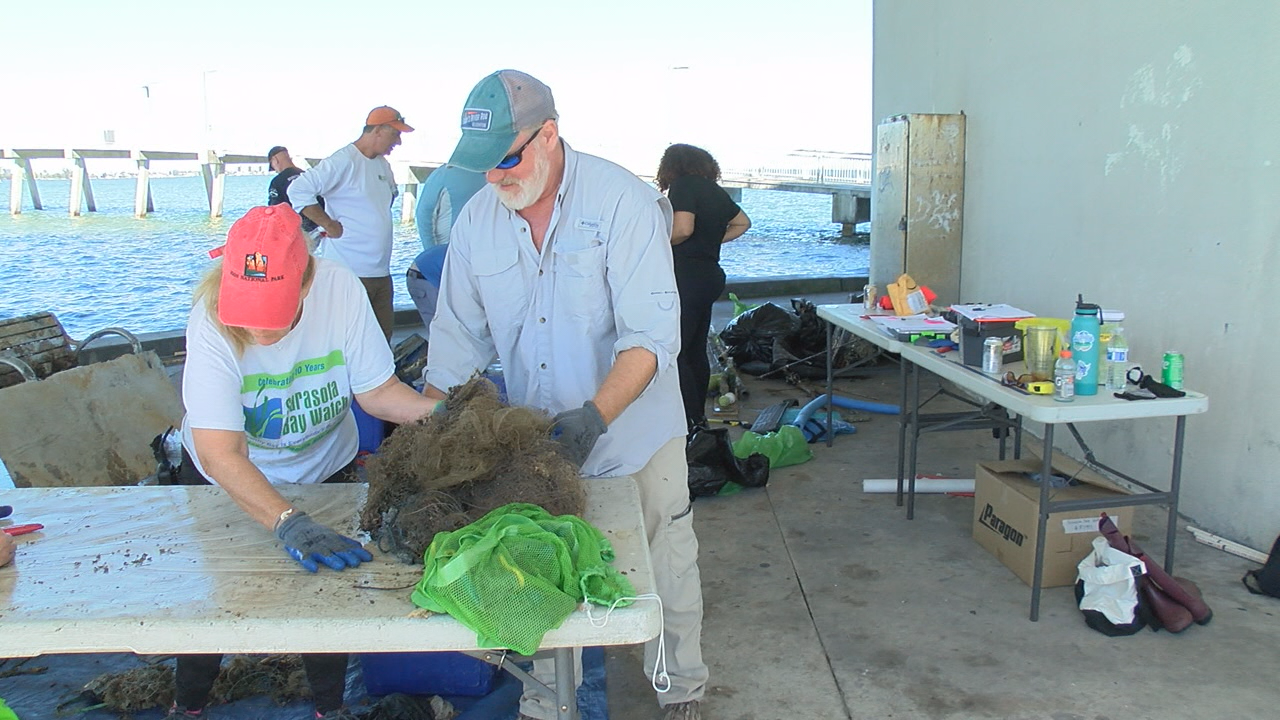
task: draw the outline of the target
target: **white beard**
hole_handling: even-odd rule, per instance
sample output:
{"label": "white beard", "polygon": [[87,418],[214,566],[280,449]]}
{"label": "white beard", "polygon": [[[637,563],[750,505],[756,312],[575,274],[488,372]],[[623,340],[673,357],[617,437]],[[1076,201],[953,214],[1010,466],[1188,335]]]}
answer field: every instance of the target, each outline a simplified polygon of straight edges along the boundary
{"label": "white beard", "polygon": [[550,161],[547,155],[541,154],[533,158],[526,158],[526,161],[532,160],[534,167],[533,173],[526,180],[506,179],[495,184],[495,189],[501,203],[510,210],[519,211],[528,207],[538,200],[545,189],[550,171]]}

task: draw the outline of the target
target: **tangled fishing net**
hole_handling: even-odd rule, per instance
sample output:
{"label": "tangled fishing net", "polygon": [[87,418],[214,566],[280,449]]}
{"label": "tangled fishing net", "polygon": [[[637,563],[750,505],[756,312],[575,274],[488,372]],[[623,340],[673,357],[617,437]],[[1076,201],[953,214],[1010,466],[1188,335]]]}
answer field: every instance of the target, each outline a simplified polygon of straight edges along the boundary
{"label": "tangled fishing net", "polygon": [[494,384],[478,376],[450,391],[443,410],[418,422],[399,426],[365,465],[369,487],[366,503],[361,514],[361,529],[369,532],[383,550],[410,564],[421,564],[426,550],[437,533],[457,530],[503,505],[519,502],[537,504],[553,515],[581,515],[585,509],[585,487],[576,467],[562,455],[558,444],[550,438],[551,417],[535,409],[503,405]]}

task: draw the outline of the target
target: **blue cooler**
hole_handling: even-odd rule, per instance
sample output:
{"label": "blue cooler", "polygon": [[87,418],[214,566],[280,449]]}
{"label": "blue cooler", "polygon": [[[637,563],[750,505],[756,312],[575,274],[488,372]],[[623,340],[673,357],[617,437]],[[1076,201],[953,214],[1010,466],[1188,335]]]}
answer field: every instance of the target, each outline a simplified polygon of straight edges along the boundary
{"label": "blue cooler", "polygon": [[353,397],[351,408],[357,424],[359,438],[358,447],[358,452],[372,453],[377,451],[385,437],[385,427],[383,421],[368,414],[360,408],[358,403]]}
{"label": "blue cooler", "polygon": [[367,693],[380,696],[395,693],[426,695],[482,696],[491,691],[497,667],[459,652],[421,652],[417,653],[368,653],[359,655]]}

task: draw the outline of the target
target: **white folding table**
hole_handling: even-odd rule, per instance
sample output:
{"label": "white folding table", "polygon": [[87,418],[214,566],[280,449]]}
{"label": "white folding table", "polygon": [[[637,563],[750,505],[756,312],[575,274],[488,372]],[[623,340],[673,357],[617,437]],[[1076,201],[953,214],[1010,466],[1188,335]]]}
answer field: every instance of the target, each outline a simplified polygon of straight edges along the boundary
{"label": "white folding table", "polygon": [[[1020,457],[1021,425],[1011,420],[1001,407],[989,404],[980,406],[963,397],[947,393],[961,402],[974,406],[971,411],[932,413],[920,415],[918,406],[908,405],[908,363],[900,359],[903,350],[913,346],[891,336],[879,325],[871,319],[872,315],[889,313],[872,312],[869,316],[861,304],[833,304],[817,306],[817,315],[827,322],[827,395],[832,396],[834,375],[832,363],[835,350],[834,328],[838,327],[875,345],[884,354],[898,356],[900,390],[896,506],[904,505],[904,484],[909,490],[905,493],[908,519],[914,518],[914,494],[915,470],[913,465],[908,482],[905,466],[906,452],[906,429],[916,421],[926,421],[930,430],[948,430],[995,429],[999,437],[999,458],[1004,459],[1006,452],[1006,437],[1010,429],[1014,433],[1014,457]],[[828,403],[828,427],[831,426],[832,403]],[[826,444],[831,447],[834,433],[827,433]]]}
{"label": "white folding table", "polygon": [[[1055,425],[1065,424],[1083,451],[1089,463],[1127,481],[1143,491],[1126,496],[1077,500],[1054,500],[1048,483],[1040,483],[1038,527],[1030,619],[1037,621],[1043,571],[1044,546],[1048,516],[1055,512],[1166,503],[1168,507],[1164,569],[1172,575],[1186,416],[1208,411],[1208,398],[1199,392],[1187,392],[1185,397],[1129,401],[1116,398],[1102,387],[1095,396],[1077,396],[1072,402],[1057,402],[1049,395],[1035,395],[1021,389],[1002,384],[999,378],[984,374],[974,367],[963,365],[955,355],[941,356],[928,348],[905,345],[899,354],[905,364],[909,364],[912,377],[910,396],[904,404],[904,414],[912,427],[907,465],[908,477],[914,479],[921,424],[919,417],[919,372],[923,370],[950,381],[966,391],[1004,408],[1014,414],[1019,426],[1024,418],[1044,424],[1041,477],[1050,478]],[[1076,423],[1103,421],[1126,421],[1162,417],[1175,417],[1171,475],[1168,490],[1161,490],[1098,461],[1075,428]],[[1024,371],[1019,362],[1005,367],[1017,374]],[[912,481],[910,494],[915,493]]]}
{"label": "white folding table", "polygon": [[[505,654],[478,645],[475,633],[450,616],[411,617],[410,592],[424,569],[395,561],[369,544],[375,560],[341,572],[308,573],[286,555],[276,537],[251,520],[218,487],[170,487],[52,488],[6,490],[2,501],[14,507],[14,522],[42,522],[44,530],[16,538],[20,545],[14,564],[0,570],[0,657],[24,657],[50,653],[133,652],[143,654],[463,651],[501,665]],[[574,647],[639,644],[658,636],[661,616],[656,602],[639,602],[613,611],[605,625],[597,626],[581,608],[543,638],[542,647],[556,659],[556,698],[561,718],[576,718],[572,661]],[[584,518],[602,531],[615,548],[615,566],[631,580],[638,594],[653,593],[652,568],[633,478],[587,480],[588,505]],[[280,486],[281,493],[320,522],[353,536],[367,487],[360,484]],[[593,608],[598,621],[605,608]]]}

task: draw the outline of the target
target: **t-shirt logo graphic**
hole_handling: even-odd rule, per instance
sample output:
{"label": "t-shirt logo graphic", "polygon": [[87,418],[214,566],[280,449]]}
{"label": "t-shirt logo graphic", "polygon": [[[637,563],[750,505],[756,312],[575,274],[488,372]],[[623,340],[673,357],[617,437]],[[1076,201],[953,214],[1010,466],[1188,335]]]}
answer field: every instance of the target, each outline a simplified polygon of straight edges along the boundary
{"label": "t-shirt logo graphic", "polygon": [[461,126],[461,130],[484,131],[490,130],[491,111],[487,109],[478,109],[466,108],[463,112]]}
{"label": "t-shirt logo graphic", "polygon": [[267,278],[267,269],[268,257],[259,252],[255,252],[245,256],[244,276],[251,278]]}
{"label": "t-shirt logo graphic", "polygon": [[245,431],[251,437],[270,439],[274,440],[282,437],[284,424],[283,404],[281,398],[263,398],[261,403],[252,407],[242,407],[245,418]]}

